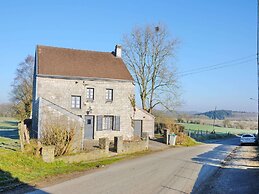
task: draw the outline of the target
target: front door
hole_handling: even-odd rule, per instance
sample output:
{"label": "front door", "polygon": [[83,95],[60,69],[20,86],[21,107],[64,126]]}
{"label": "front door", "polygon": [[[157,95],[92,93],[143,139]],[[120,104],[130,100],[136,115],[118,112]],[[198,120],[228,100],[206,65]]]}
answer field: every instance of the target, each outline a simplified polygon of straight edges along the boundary
{"label": "front door", "polygon": [[142,120],[134,120],[134,135],[140,137],[142,136]]}
{"label": "front door", "polygon": [[85,116],[85,120],[84,135],[84,139],[93,139],[94,137],[94,116],[88,115]]}

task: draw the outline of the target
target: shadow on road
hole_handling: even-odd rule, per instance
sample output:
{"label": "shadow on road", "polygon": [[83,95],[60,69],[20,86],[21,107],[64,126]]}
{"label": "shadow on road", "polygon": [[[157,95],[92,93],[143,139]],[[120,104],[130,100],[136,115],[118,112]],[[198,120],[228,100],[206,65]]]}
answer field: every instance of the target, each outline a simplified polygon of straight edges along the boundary
{"label": "shadow on road", "polygon": [[212,150],[205,153],[201,154],[194,158],[191,159],[197,163],[202,164],[198,177],[195,183],[193,188],[192,193],[240,193],[257,193],[259,190],[259,166],[241,165],[244,159],[249,162],[253,161],[258,163],[258,146],[253,146],[249,149],[249,153],[252,151],[257,153],[254,157],[250,158],[238,157],[233,156],[237,165],[230,164],[230,161],[232,161],[232,157],[230,153],[235,147],[239,145],[239,138],[235,138],[230,141],[218,141],[217,144],[220,144]]}
{"label": "shadow on road", "polygon": [[229,138],[221,139],[207,140],[202,143],[209,144],[214,144],[229,145],[238,146],[240,143],[240,138],[237,136],[232,136]]}

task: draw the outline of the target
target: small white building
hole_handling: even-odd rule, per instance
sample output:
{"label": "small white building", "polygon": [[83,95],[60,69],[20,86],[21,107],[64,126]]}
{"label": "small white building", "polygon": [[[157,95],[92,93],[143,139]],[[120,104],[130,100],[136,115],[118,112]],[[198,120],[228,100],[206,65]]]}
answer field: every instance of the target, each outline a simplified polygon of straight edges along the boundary
{"label": "small white building", "polygon": [[154,136],[154,121],[155,117],[151,114],[144,110],[136,107],[134,113],[133,117],[134,127],[134,136],[139,136],[141,137],[143,132],[147,132],[148,133],[150,138],[153,138]]}

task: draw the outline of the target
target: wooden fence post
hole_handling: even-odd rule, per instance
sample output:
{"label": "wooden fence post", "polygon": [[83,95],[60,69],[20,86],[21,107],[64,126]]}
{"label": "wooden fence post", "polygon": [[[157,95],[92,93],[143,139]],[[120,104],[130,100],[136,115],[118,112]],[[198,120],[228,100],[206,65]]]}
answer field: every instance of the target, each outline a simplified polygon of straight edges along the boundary
{"label": "wooden fence post", "polygon": [[24,136],[23,129],[22,125],[23,127],[23,122],[22,122],[18,124],[18,129],[20,142],[20,146],[22,153],[24,150]]}
{"label": "wooden fence post", "polygon": [[30,139],[29,132],[26,125],[25,125],[23,121],[22,121],[18,124],[18,128],[20,143],[21,150],[22,152],[24,151],[24,147],[25,143],[30,144]]}
{"label": "wooden fence post", "polygon": [[27,144],[30,144],[30,139],[29,132],[27,127],[28,126],[24,124],[22,125],[24,134],[24,138]]}

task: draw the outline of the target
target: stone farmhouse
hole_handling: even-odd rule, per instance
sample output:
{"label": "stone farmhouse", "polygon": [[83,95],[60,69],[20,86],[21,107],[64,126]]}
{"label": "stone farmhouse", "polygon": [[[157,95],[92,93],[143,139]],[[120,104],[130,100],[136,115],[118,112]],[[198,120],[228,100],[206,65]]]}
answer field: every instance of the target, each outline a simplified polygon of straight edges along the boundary
{"label": "stone farmhouse", "polygon": [[135,95],[134,81],[131,75],[121,57],[122,52],[121,47],[117,45],[114,52],[102,52],[61,48],[46,46],[37,46],[35,56],[35,61],[33,91],[33,107],[32,136],[39,138],[46,124],[53,122],[60,122],[69,126],[72,124],[77,126],[77,137],[82,145],[84,140],[93,139],[98,139],[104,137],[112,139],[116,136],[123,136],[123,140],[130,140],[135,136],[141,136],[143,132],[148,132],[150,137],[154,137],[154,117],[150,114],[138,108],[132,106],[131,100]]}

